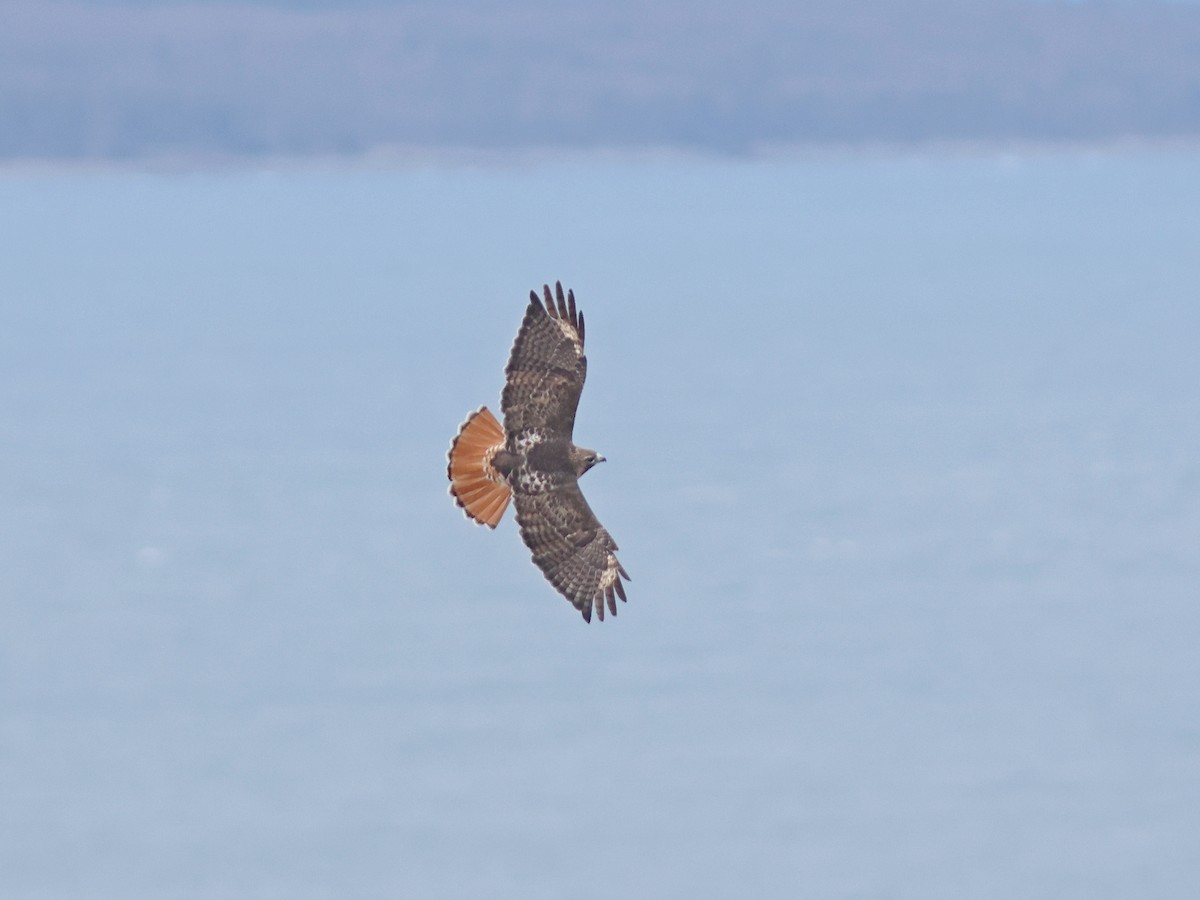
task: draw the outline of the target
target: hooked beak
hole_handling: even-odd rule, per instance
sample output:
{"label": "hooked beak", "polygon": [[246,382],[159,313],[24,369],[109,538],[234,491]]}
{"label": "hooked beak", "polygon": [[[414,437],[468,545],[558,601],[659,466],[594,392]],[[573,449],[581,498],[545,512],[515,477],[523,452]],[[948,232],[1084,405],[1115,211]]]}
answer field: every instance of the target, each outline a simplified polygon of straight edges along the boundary
{"label": "hooked beak", "polygon": [[597,455],[595,461],[597,464],[603,462],[607,461],[605,457],[601,455]]}

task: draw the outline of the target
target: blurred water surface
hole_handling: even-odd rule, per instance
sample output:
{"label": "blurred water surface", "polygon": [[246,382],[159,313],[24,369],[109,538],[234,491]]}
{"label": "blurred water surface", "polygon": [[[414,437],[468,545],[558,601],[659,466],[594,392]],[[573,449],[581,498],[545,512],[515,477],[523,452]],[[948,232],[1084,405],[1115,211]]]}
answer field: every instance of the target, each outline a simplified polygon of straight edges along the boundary
{"label": "blurred water surface", "polygon": [[[25,898],[612,897],[1112,898],[1200,896],[1200,610],[1200,303],[1200,156],[1193,152],[1076,153],[953,158],[550,163],[520,167],[186,174],[3,174],[0,188],[0,896]],[[610,458],[583,482],[634,580],[617,619],[587,626],[532,567],[510,518],[494,533],[468,525],[444,492],[444,449],[468,409],[498,402],[504,364],[530,289],[557,278],[574,289],[588,320],[590,374],[576,436]]]}

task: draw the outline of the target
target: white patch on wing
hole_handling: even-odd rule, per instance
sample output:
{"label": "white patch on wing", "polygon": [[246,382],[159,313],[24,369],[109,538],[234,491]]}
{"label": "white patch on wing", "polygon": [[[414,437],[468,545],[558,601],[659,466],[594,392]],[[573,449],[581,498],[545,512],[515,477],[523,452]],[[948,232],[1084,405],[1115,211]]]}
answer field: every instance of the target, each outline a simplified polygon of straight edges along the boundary
{"label": "white patch on wing", "polygon": [[609,553],[607,557],[607,565],[606,569],[601,576],[599,588],[602,593],[611,586],[618,580],[619,564],[614,554]]}
{"label": "white patch on wing", "polygon": [[582,355],[582,350],[576,329],[571,325],[569,321],[559,318],[552,319],[558,326],[562,332],[570,341],[577,357]]}

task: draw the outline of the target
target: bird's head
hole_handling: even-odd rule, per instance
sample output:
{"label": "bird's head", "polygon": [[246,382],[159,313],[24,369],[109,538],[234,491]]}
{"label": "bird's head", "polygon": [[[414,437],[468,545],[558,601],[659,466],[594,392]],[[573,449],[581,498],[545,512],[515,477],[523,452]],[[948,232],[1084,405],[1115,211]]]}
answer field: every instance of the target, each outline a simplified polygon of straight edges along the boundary
{"label": "bird's head", "polygon": [[596,451],[580,447],[572,447],[571,455],[573,464],[577,477],[581,476],[596,464],[605,461],[605,457],[599,455]]}

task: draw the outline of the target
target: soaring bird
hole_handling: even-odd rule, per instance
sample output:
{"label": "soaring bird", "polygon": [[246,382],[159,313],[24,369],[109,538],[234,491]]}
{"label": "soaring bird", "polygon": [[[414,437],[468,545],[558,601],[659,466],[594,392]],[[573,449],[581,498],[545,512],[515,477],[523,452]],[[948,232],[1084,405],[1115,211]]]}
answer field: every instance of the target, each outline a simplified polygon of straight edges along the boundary
{"label": "soaring bird", "polygon": [[503,428],[486,406],[470,414],[453,440],[448,455],[449,491],[468,518],[494,529],[513,499],[521,537],[548,581],[590,622],[593,609],[602,621],[606,610],[616,616],[616,598],[627,600],[621,578],[630,579],[614,553],[619,547],[594,514],[579,488],[578,479],[605,457],[573,443],[574,420],[586,376],[584,315],[577,310],[573,293],[556,283],[554,296],[546,284],[541,298],[533,290],[505,370],[506,381],[501,398]]}

